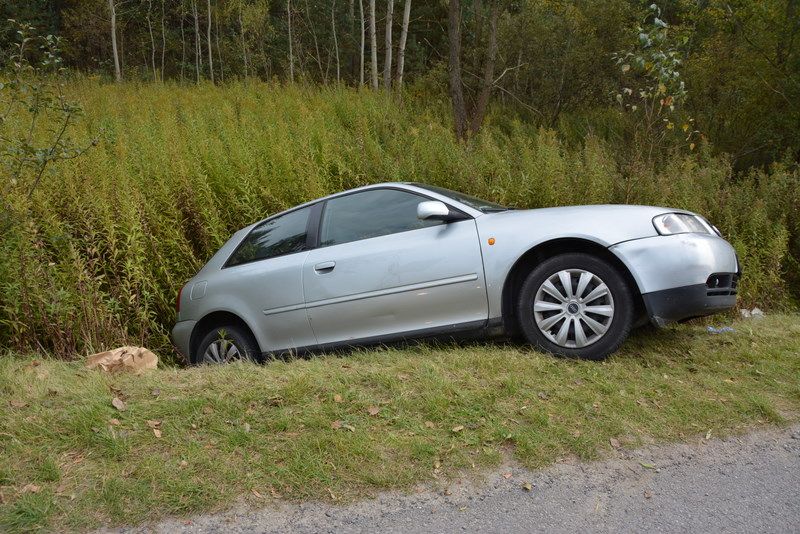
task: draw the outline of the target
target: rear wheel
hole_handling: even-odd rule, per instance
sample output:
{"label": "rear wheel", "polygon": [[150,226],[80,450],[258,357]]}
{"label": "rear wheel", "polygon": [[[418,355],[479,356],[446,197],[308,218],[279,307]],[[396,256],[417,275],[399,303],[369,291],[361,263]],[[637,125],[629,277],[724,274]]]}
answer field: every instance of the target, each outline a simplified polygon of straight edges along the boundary
{"label": "rear wheel", "polygon": [[257,343],[250,332],[237,325],[228,325],[213,329],[200,341],[194,361],[199,364],[219,364],[237,361],[259,361],[260,353]]}
{"label": "rear wheel", "polygon": [[631,329],[633,318],[633,299],[628,285],[616,268],[595,256],[583,253],[567,253],[545,260],[529,274],[522,286],[517,304],[517,314],[521,328],[528,341],[539,349],[558,355],[597,360],[604,358],[619,348]]}

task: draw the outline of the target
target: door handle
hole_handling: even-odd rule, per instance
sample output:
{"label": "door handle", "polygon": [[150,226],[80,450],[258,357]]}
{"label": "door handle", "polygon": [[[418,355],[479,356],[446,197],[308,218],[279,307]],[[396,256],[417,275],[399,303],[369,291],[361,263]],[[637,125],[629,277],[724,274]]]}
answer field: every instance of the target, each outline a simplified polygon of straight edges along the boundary
{"label": "door handle", "polygon": [[325,262],[319,263],[314,266],[314,270],[319,273],[327,273],[333,270],[336,264],[335,261],[327,261]]}

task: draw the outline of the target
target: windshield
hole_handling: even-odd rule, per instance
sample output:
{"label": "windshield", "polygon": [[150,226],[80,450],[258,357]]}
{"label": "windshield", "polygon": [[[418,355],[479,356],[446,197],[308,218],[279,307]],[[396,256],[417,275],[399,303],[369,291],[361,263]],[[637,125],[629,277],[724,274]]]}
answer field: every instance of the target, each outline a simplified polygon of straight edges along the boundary
{"label": "windshield", "polygon": [[414,185],[448,197],[464,204],[485,213],[505,211],[509,210],[510,208],[466,194],[440,187],[416,183]]}

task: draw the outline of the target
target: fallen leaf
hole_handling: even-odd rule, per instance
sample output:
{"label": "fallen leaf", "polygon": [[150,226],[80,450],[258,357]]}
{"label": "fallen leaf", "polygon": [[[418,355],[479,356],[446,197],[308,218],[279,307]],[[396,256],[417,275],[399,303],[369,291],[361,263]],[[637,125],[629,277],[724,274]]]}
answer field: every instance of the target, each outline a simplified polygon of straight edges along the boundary
{"label": "fallen leaf", "polygon": [[532,491],[532,485],[528,482],[526,482],[521,485],[522,489],[529,492]]}
{"label": "fallen leaf", "polygon": [[639,462],[642,467],[646,469],[655,469],[655,465],[650,463],[646,463],[641,461]]}
{"label": "fallen leaf", "polygon": [[508,473],[503,473],[503,478],[508,479],[510,479],[512,477],[512,473],[510,472],[506,472]]}
{"label": "fallen leaf", "polygon": [[464,426],[463,425],[459,425],[452,428],[452,432],[455,433],[461,432],[464,428]]}
{"label": "fallen leaf", "polygon": [[121,425],[120,424],[120,420],[115,418],[113,418],[109,420],[109,424],[115,426]]}
{"label": "fallen leaf", "polygon": [[435,424],[431,421],[425,421],[424,425],[425,425],[426,428],[430,428],[431,429],[435,427]]}
{"label": "fallen leaf", "polygon": [[331,428],[335,430],[340,429],[342,426],[342,422],[338,420],[331,422]]}
{"label": "fallen leaf", "polygon": [[650,499],[652,496],[652,492],[649,490],[645,490],[644,492],[644,496],[646,499]]}
{"label": "fallen leaf", "polygon": [[342,403],[343,401],[343,399],[341,395],[339,394],[335,394],[333,398],[335,403]]}
{"label": "fallen leaf", "polygon": [[251,490],[251,491],[256,498],[260,499],[264,499],[264,496],[254,489]]}
{"label": "fallen leaf", "polygon": [[582,435],[581,434],[580,430],[574,430],[572,434],[573,437],[578,438]]}
{"label": "fallen leaf", "polygon": [[407,380],[409,377],[409,375],[404,373],[399,373],[397,376],[398,379],[403,380]]}
{"label": "fallen leaf", "polygon": [[186,460],[182,460],[179,464],[180,469],[181,468],[184,468],[188,466],[188,462]]}
{"label": "fallen leaf", "polygon": [[146,423],[149,427],[155,429],[155,428],[159,428],[161,425],[161,421],[159,420],[147,420]]}
{"label": "fallen leaf", "polygon": [[111,402],[114,408],[115,408],[119,411],[124,411],[126,410],[126,406],[124,402],[118,397],[114,397]]}
{"label": "fallen leaf", "polygon": [[37,485],[30,483],[26,485],[25,485],[20,492],[21,494],[30,493],[39,493],[41,489],[41,487]]}
{"label": "fallen leaf", "polygon": [[193,423],[190,425],[192,429],[197,429],[197,425]]}
{"label": "fallen leaf", "polygon": [[12,407],[15,408],[23,408],[27,406],[27,402],[16,399],[11,399],[9,402]]}
{"label": "fallen leaf", "polygon": [[378,415],[380,408],[376,406],[372,406],[368,408],[368,411],[369,415],[374,416]]}
{"label": "fallen leaf", "polygon": [[160,429],[156,428],[153,428],[153,433],[157,439],[162,437],[162,433]]}
{"label": "fallen leaf", "polygon": [[620,448],[620,443],[617,439],[612,437],[609,440],[610,445],[615,448]]}

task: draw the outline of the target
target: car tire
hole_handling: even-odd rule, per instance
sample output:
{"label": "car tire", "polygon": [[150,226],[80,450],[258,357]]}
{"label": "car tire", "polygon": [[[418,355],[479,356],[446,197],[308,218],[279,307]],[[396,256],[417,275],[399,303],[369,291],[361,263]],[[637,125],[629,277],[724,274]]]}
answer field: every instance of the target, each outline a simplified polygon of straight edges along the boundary
{"label": "car tire", "polygon": [[252,334],[244,328],[238,325],[223,325],[215,328],[207,333],[199,343],[194,359],[195,364],[220,364],[235,361],[249,361],[256,362],[261,360],[260,350],[256,341]]}
{"label": "car tire", "polygon": [[522,285],[517,302],[517,315],[520,327],[528,342],[538,349],[561,356],[593,360],[601,360],[617,350],[628,336],[632,326],[634,314],[634,302],[630,288],[618,269],[594,255],[583,253],[566,253],[545,260],[530,272]]}

